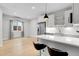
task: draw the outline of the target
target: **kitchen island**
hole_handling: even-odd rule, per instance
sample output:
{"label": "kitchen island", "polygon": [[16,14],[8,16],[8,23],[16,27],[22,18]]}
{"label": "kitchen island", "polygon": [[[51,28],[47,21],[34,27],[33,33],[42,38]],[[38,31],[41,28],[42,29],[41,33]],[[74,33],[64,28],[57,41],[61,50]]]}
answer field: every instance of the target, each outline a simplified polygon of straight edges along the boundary
{"label": "kitchen island", "polygon": [[[75,36],[71,36],[59,35],[50,35],[46,34],[48,35],[38,35],[37,37],[37,41],[38,39],[39,43],[42,43],[47,45],[52,48],[60,49],[60,50],[68,52],[68,55],[71,56],[79,56],[79,38]],[[45,51],[44,54],[46,54]],[[45,48],[45,50],[46,50],[46,49]]]}

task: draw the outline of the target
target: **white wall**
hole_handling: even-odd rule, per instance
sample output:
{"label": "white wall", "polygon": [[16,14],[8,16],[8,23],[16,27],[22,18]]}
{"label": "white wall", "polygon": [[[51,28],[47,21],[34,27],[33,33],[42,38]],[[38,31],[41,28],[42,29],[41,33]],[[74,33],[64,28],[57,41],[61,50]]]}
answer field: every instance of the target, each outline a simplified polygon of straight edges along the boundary
{"label": "white wall", "polygon": [[29,21],[25,21],[24,24],[24,37],[29,37],[29,33],[30,31],[29,32],[30,28],[30,22]]}
{"label": "white wall", "polygon": [[0,47],[2,47],[3,43],[2,45],[3,39],[3,33],[1,32],[3,32],[2,28],[3,30],[2,25],[2,10],[0,8]]}
{"label": "white wall", "polygon": [[30,36],[32,36],[30,37],[37,35],[37,20],[31,20],[29,26],[30,24],[29,35]]}
{"label": "white wall", "polygon": [[9,23],[10,25],[9,18],[5,16],[3,16],[3,40],[5,40],[9,39],[10,32],[9,34],[10,30],[10,28],[9,30],[10,26]]}

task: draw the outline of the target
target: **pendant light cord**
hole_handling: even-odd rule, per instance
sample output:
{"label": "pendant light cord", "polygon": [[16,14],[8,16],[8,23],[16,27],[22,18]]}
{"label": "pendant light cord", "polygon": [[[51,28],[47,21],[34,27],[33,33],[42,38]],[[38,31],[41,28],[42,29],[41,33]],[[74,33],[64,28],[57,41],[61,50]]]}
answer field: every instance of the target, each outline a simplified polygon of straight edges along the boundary
{"label": "pendant light cord", "polygon": [[45,3],[45,15],[47,12],[47,3]]}

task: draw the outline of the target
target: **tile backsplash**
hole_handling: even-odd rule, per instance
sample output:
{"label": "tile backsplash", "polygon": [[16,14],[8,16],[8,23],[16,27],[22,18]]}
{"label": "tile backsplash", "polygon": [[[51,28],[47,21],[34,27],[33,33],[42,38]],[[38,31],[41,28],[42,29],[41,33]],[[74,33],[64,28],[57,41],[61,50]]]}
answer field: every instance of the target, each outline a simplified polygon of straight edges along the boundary
{"label": "tile backsplash", "polygon": [[46,33],[58,33],[58,29],[54,27],[46,27]]}
{"label": "tile backsplash", "polygon": [[46,33],[59,33],[66,34],[75,35],[79,35],[79,27],[64,27],[61,26],[57,27],[47,27],[46,29]]}

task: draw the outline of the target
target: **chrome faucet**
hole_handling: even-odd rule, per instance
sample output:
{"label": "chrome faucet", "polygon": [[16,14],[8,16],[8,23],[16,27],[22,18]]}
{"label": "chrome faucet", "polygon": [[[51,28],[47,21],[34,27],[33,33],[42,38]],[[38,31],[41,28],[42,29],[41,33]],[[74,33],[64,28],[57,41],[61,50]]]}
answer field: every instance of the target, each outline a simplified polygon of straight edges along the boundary
{"label": "chrome faucet", "polygon": [[59,33],[61,33],[61,30],[59,26],[58,29]]}

